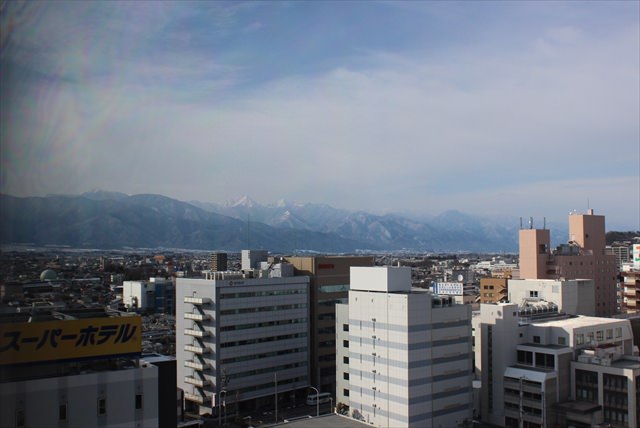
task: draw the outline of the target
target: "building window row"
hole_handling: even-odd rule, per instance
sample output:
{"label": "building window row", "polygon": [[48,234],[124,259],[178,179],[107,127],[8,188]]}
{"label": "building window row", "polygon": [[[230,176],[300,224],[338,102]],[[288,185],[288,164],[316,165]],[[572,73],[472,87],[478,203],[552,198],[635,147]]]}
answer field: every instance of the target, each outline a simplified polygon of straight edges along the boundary
{"label": "building window row", "polygon": [[286,370],[294,368],[303,367],[307,367],[307,362],[306,361],[302,362],[292,363],[289,364],[272,367],[265,368],[236,373],[231,374],[227,376],[227,379],[233,379],[253,376],[266,373],[277,373]]}
{"label": "building window row", "polygon": [[228,364],[266,358],[278,356],[295,353],[307,352],[307,347],[302,347],[289,349],[272,352],[237,357],[224,359],[222,360],[222,364]]}
{"label": "building window row", "polygon": [[349,291],[350,287],[348,284],[344,284],[340,285],[326,285],[318,287],[318,292],[321,293],[328,293],[345,292]]}
{"label": "building window row", "polygon": [[253,344],[284,340],[308,337],[306,332],[302,333],[283,335],[266,337],[236,341],[221,343],[220,346],[222,348],[249,345]]}
{"label": "building window row", "polygon": [[[595,341],[601,341],[605,340],[605,331],[599,330],[595,332],[588,332],[586,335],[586,343],[590,344]],[[577,333],[575,340],[576,345],[580,345],[585,344],[585,333]],[[613,329],[606,329],[606,339],[613,339]],[[618,326],[615,331],[616,338],[622,338],[622,328]]]}
{"label": "building window row", "polygon": [[284,325],[306,323],[308,318],[298,318],[294,319],[281,320],[265,322],[244,324],[227,326],[224,326],[219,329],[222,331],[231,331],[248,329]]}
{"label": "building window row", "polygon": [[336,354],[334,353],[330,354],[322,355],[321,354],[318,358],[319,361],[324,362],[335,362],[335,360]]}
{"label": "building window row", "polygon": [[299,289],[279,290],[262,291],[252,292],[221,293],[220,296],[221,299],[245,298],[254,297],[259,297],[278,296],[300,294],[307,294],[307,288],[297,288]]}
{"label": "building window row", "polygon": [[[274,382],[270,382],[268,383],[247,387],[234,391],[229,391],[229,394],[235,394],[236,392],[240,394],[245,393],[266,389],[273,390],[274,386]],[[289,379],[282,380],[278,379],[278,383],[277,383],[279,387],[283,385],[300,382],[307,382],[308,380],[306,376],[300,376],[302,377],[297,377]]]}
{"label": "building window row", "polygon": [[221,315],[230,315],[250,313],[261,312],[277,311],[281,310],[300,309],[307,308],[307,303],[301,303],[299,304],[282,305],[272,306],[263,306],[247,308],[220,310]]}
{"label": "building window row", "polygon": [[605,373],[603,376],[603,388],[618,391],[622,391],[627,392],[627,378],[623,376],[608,374]]}
{"label": "building window row", "polygon": [[337,304],[341,304],[349,302],[347,298],[340,298],[336,299],[329,299],[319,300],[317,305],[322,306],[333,307]]}

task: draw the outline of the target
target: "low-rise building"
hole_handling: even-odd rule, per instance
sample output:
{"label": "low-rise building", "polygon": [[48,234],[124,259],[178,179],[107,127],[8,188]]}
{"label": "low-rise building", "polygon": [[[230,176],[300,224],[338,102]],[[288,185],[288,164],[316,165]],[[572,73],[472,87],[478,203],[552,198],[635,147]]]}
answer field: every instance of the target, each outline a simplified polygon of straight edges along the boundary
{"label": "low-rise building", "polygon": [[640,368],[640,362],[637,349],[634,345],[631,324],[629,320],[569,315],[558,312],[558,306],[538,301],[535,308],[509,303],[481,305],[480,313],[473,321],[476,334],[475,351],[476,377],[481,381],[480,416],[482,421],[506,427],[545,427],[564,426],[589,427],[606,422],[613,427],[627,427],[638,426],[636,387]]}
{"label": "low-rise building", "polygon": [[[45,426],[84,427],[95,426],[124,427],[168,426],[159,423],[159,371],[158,366],[140,361],[141,343],[141,321],[139,316],[125,316],[121,313],[98,310],[68,310],[59,312],[43,311],[3,314],[0,320],[0,427],[41,427]],[[175,397],[175,388],[171,391],[163,391]],[[174,411],[172,423],[175,427],[176,415]]]}

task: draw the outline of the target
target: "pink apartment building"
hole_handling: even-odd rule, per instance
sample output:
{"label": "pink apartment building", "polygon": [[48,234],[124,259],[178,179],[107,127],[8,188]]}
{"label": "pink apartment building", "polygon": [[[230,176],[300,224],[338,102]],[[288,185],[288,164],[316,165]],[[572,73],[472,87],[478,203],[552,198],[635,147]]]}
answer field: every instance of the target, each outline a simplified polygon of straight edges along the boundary
{"label": "pink apartment building", "polygon": [[619,310],[617,302],[617,268],[615,256],[611,254],[605,254],[605,217],[600,215],[594,215],[593,210],[589,209],[587,214],[569,214],[569,242],[551,250],[550,246],[550,231],[545,229],[521,229],[519,235],[520,259],[520,279],[593,279],[595,286],[596,316],[610,316],[616,314]]}

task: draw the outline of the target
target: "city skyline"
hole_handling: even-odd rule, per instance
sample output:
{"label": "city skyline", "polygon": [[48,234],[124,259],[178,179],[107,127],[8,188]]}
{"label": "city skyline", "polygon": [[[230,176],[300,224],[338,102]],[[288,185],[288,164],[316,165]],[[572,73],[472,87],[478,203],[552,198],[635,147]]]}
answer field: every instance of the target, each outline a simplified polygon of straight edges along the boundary
{"label": "city skyline", "polygon": [[437,214],[449,208],[476,214],[530,215],[564,221],[567,211],[594,208],[614,224],[640,229],[639,6],[638,2],[468,3],[413,2],[341,3],[237,2],[190,3],[9,3],[2,14],[0,109],[0,192],[21,196],[84,192],[94,188],[129,193],[157,193],[185,201],[222,202],[245,194],[263,204],[281,199],[318,203],[351,210]]}

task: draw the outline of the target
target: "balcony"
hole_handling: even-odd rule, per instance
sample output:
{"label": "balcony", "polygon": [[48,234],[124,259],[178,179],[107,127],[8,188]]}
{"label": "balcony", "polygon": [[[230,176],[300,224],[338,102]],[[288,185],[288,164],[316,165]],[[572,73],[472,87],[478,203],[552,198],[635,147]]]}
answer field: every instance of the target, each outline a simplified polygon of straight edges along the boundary
{"label": "balcony", "polygon": [[211,303],[212,302],[210,298],[204,297],[184,297],[184,303],[188,303],[196,305],[207,305]]}
{"label": "balcony", "polygon": [[212,317],[208,314],[192,313],[184,313],[184,319],[186,319],[203,322],[202,321],[210,320],[211,318]]}
{"label": "balcony", "polygon": [[210,335],[210,332],[207,330],[203,330],[185,329],[183,334],[195,337],[202,338]]}
{"label": "balcony", "polygon": [[200,362],[188,360],[184,362],[184,366],[187,367],[191,368],[195,370],[202,371],[208,370],[211,366],[210,364],[202,363]]}
{"label": "balcony", "polygon": [[209,347],[200,346],[194,345],[185,345],[184,348],[185,351],[194,353],[200,355],[207,354],[211,352],[211,348]]}
{"label": "balcony", "polygon": [[185,382],[196,386],[202,388],[210,384],[211,382],[205,379],[201,379],[187,376],[184,379]]}
{"label": "balcony", "polygon": [[184,395],[185,400],[191,401],[200,404],[206,404],[208,405],[212,403],[212,396],[207,395],[193,394],[185,392]]}

